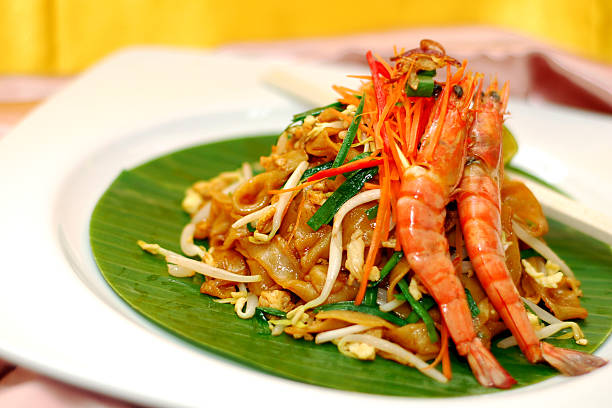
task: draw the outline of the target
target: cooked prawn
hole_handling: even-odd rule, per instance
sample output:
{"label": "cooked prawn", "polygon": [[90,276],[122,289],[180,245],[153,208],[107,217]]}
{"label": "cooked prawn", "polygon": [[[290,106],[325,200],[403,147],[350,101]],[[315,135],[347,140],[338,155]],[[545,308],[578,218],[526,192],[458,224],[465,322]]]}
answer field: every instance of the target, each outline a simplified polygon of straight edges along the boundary
{"label": "cooked prawn", "polygon": [[606,361],[598,357],[572,350],[558,348],[540,341],[529,321],[527,313],[505,263],[505,252],[502,244],[500,181],[503,176],[502,149],[502,130],[503,116],[508,95],[508,85],[504,85],[500,95],[497,89],[497,84],[494,80],[486,93],[477,97],[474,120],[468,137],[467,162],[458,191],[457,197],[459,217],[467,251],[478,278],[492,304],[516,339],[521,350],[531,363],[546,361],[562,373],[568,375],[581,375],[605,364]]}
{"label": "cooked prawn", "polygon": [[415,164],[408,166],[404,163],[401,178],[401,185],[397,207],[398,220],[397,225],[398,234],[404,254],[416,275],[436,301],[445,323],[460,355],[467,356],[468,362],[476,378],[482,385],[508,389],[516,382],[504,369],[476,335],[464,290],[450,258],[448,243],[444,233],[445,208],[450,200],[451,193],[459,182],[464,165],[467,130],[469,119],[469,108],[474,90],[474,79],[467,75],[458,85],[452,86],[449,75],[444,92],[438,99],[428,126],[422,138]]}

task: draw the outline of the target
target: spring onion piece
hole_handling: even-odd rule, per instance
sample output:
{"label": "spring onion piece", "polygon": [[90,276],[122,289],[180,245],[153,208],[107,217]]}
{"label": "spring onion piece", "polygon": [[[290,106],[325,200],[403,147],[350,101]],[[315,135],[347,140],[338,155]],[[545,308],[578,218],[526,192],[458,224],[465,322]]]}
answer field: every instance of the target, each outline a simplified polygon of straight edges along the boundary
{"label": "spring onion piece", "polygon": [[279,317],[284,318],[286,318],[286,312],[283,311],[275,308],[258,306],[257,309],[259,311],[270,315]]}
{"label": "spring onion piece", "polygon": [[418,82],[417,89],[412,89],[407,81],[405,91],[407,97],[431,97],[433,94],[435,84],[432,76],[429,71],[419,71],[417,74]]}
{"label": "spring onion piece", "polygon": [[378,172],[378,167],[373,167],[360,170],[347,179],[323,204],[306,223],[316,232],[321,226],[330,222],[340,207],[346,202],[360,191],[365,183],[373,178]]}
{"label": "spring onion piece", "polygon": [[417,301],[414,298],[409,291],[409,286],[405,279],[403,279],[398,282],[398,286],[399,286],[402,293],[413,309],[423,321],[425,323],[431,343],[435,343],[438,341],[438,337],[433,320],[423,306]]}
{"label": "spring onion piece", "polygon": [[251,223],[247,223],[246,226],[247,230],[250,232],[255,232],[256,230],[256,229]]}
{"label": "spring onion piece", "polygon": [[369,287],[366,291],[364,298],[362,302],[364,305],[371,306],[376,306],[376,302],[377,298],[378,290],[376,287]]}
{"label": "spring onion piece", "polygon": [[392,323],[399,326],[403,326],[407,324],[405,320],[393,314],[380,311],[378,307],[361,304],[356,306],[353,301],[345,301],[336,303],[323,305],[314,309],[314,312],[333,310],[342,310],[359,312],[379,317]]}
{"label": "spring onion piece", "polygon": [[472,317],[475,317],[480,314],[480,311],[475,301],[472,296],[470,291],[466,288],[464,288],[467,299],[467,301]]}
{"label": "spring onion piece", "polygon": [[404,255],[402,251],[397,251],[393,253],[393,254],[383,267],[380,272],[380,279],[375,282],[370,285],[372,286],[378,286],[381,282],[393,269],[401,259]]}
{"label": "spring onion piece", "polygon": [[308,116],[316,116],[323,112],[324,110],[329,108],[333,108],[339,111],[345,110],[346,106],[340,102],[336,102],[325,106],[315,108],[299,113],[293,115],[292,121],[293,123],[298,122],[304,120]]}
{"label": "spring onion piece", "polygon": [[345,159],[357,133],[358,128],[361,121],[365,98],[361,98],[361,100],[353,117],[353,119],[349,127],[346,135],[335,159],[332,165],[332,168],[338,167],[344,163]]}
{"label": "spring onion piece", "polygon": [[372,220],[376,218],[378,211],[378,204],[376,204],[376,205],[367,210],[366,211],[366,215],[368,218],[368,219]]}

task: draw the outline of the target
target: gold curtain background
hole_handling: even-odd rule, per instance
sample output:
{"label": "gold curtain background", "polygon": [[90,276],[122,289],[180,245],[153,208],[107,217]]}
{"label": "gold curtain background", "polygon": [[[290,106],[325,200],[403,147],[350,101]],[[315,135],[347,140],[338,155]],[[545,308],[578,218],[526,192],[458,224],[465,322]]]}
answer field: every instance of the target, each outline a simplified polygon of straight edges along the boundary
{"label": "gold curtain background", "polygon": [[434,2],[419,0],[393,0],[334,2],[327,0],[311,0],[303,2],[282,1],[214,0],[0,0],[0,73],[72,74],[85,68],[116,49],[130,44],[154,44],[196,47],[209,47],[232,42],[329,36],[381,30],[434,25],[440,26],[481,24],[513,30],[533,37],[572,53],[612,64],[612,0],[478,0],[470,1],[438,0]]}

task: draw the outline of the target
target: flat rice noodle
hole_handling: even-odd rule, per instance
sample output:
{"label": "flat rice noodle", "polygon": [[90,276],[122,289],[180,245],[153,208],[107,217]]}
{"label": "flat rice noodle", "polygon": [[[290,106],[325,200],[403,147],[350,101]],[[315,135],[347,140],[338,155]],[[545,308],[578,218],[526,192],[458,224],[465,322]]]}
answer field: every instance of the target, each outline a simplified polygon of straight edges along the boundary
{"label": "flat rice noodle", "polygon": [[302,161],[309,161],[309,158],[306,152],[302,149],[294,148],[292,145],[290,150],[283,154],[273,153],[269,156],[264,156],[260,157],[260,164],[265,168],[267,172],[275,172],[277,171],[283,174],[283,181],[293,172]]}
{"label": "flat rice noodle", "polygon": [[434,358],[440,351],[440,342],[432,343],[430,341],[426,325],[422,322],[410,324],[384,331],[383,338],[398,344],[404,348],[412,352],[424,360],[428,360]]}
{"label": "flat rice noodle", "polygon": [[384,327],[388,329],[395,329],[397,326],[377,316],[372,315],[355,311],[337,310],[320,311],[315,317],[320,320],[331,319],[335,319],[354,324],[358,324],[372,328],[377,327]]}
{"label": "flat rice noodle", "polygon": [[331,137],[337,135],[341,129],[333,128],[325,128],[318,134],[312,137],[306,142],[305,147],[306,152],[314,156],[326,158],[324,159],[332,161],[336,157],[342,143],[337,143],[332,140]]}
{"label": "flat rice noodle", "polygon": [[300,217],[299,224],[296,225],[298,211],[303,192],[295,197],[286,213],[278,233],[287,240],[295,227],[296,229],[291,242],[291,247],[296,251],[300,258],[300,264],[303,271],[309,271],[320,259],[329,260],[329,247],[331,239],[331,232],[332,228],[328,225],[324,225],[315,232],[307,223],[308,221],[316,211],[317,207],[308,200],[305,201],[302,209],[302,213]]}
{"label": "flat rice noodle", "polygon": [[287,174],[279,170],[261,173],[249,179],[239,186],[232,196],[233,210],[236,214],[243,216],[263,208],[269,204],[270,200],[270,196],[268,190],[280,188],[283,184]]}
{"label": "flat rice noodle", "polygon": [[[247,265],[243,257],[237,252],[233,250],[216,248],[210,253],[214,261],[213,267],[220,268],[239,275],[247,275],[249,272]],[[200,292],[209,295],[221,298],[226,298],[231,297],[231,292],[235,291],[236,282],[226,281],[227,280],[206,277],[206,281],[201,284]]]}
{"label": "flat rice noodle", "polygon": [[500,319],[499,315],[487,298],[483,298],[482,300],[477,301],[480,313],[472,319],[474,328],[478,336],[482,341],[486,348],[490,348],[492,338],[506,328],[505,324]]}
{"label": "flat rice noodle", "polygon": [[313,320],[308,323],[306,327],[299,328],[301,327],[290,326],[285,329],[286,333],[298,338],[304,337],[306,334],[326,332],[327,331],[339,329],[345,327],[349,325],[349,323],[340,320],[332,319],[326,319],[324,320]]}
{"label": "flat rice noodle", "polygon": [[370,247],[373,232],[376,226],[376,220],[374,219],[370,220],[365,212],[372,207],[374,203],[366,203],[355,208],[347,213],[343,219],[342,226],[343,249],[346,249],[355,231],[359,231],[366,247]]}
{"label": "flat rice noodle", "polygon": [[410,271],[410,267],[405,257],[403,257],[397,264],[389,274],[388,277],[389,281],[389,285],[387,291],[387,299],[390,300],[394,299],[394,293],[396,284]]}
{"label": "flat rice noodle", "polygon": [[248,266],[251,276],[259,275],[263,278],[260,281],[247,283],[247,286],[250,292],[256,294],[254,295],[260,296],[261,292],[265,290],[269,291],[278,289],[282,288],[272,280],[266,271],[256,260],[252,259],[247,259],[246,262]]}
{"label": "flat rice noodle", "polygon": [[475,273],[470,277],[463,273],[460,273],[458,276],[464,288],[468,289],[474,300],[477,304],[487,296],[479,281]]}
{"label": "flat rice noodle", "polygon": [[524,274],[521,282],[527,296],[525,297],[537,304],[541,299],[548,309],[552,312],[554,316],[561,320],[578,319],[585,319],[588,315],[588,311],[580,305],[580,301],[577,291],[573,289],[567,277],[563,278],[556,288],[545,288],[541,286],[528,274]]}
{"label": "flat rice noodle", "polygon": [[270,242],[263,244],[254,244],[243,238],[240,241],[241,248],[248,254],[249,258],[255,259],[265,270],[271,279],[283,288],[291,291],[303,299],[307,301],[311,300],[317,297],[318,293],[312,284],[303,280],[303,275],[298,261],[292,252],[284,239],[277,234]]}
{"label": "flat rice noodle", "polygon": [[505,262],[511,277],[515,285],[518,286],[519,284],[522,272],[522,268],[520,254],[520,249],[518,239],[512,228],[512,217],[513,215],[511,206],[506,203],[502,203],[501,214],[502,229],[504,233],[506,241],[510,243],[505,252]]}
{"label": "flat rice noodle", "polygon": [[[358,292],[359,287],[357,281],[352,285],[348,285],[348,274],[344,273],[340,273],[332,287],[331,293],[324,303],[324,304],[333,303],[344,301],[353,300]],[[327,265],[315,265],[309,272],[305,279],[313,284],[318,293],[320,294],[324,286],[328,268]]]}
{"label": "flat rice noodle", "polygon": [[505,178],[503,182],[501,190],[502,202],[508,205],[512,208],[513,215],[517,217],[533,237],[540,237],[546,234],[549,229],[548,223],[542,209],[541,205],[531,191],[522,182]]}
{"label": "flat rice noodle", "polygon": [[209,217],[210,223],[210,229],[208,233],[209,243],[211,247],[222,246],[234,220],[231,216],[231,204],[223,204],[213,199],[211,210],[211,217]]}

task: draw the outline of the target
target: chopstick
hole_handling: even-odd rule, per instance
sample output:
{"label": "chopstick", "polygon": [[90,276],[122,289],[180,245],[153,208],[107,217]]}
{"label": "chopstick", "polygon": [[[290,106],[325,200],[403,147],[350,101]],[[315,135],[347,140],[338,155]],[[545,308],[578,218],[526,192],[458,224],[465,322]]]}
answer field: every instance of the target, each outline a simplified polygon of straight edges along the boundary
{"label": "chopstick", "polygon": [[[571,227],[579,230],[607,244],[612,245],[612,220],[607,216],[589,208],[582,204],[566,197],[542,185],[513,172],[505,171],[513,177],[525,183],[538,199],[544,210],[546,215]],[[326,91],[319,86],[284,69],[276,68],[265,72],[260,78],[265,84],[271,85],[292,97],[315,106],[320,106],[330,104],[331,93]]]}
{"label": "chopstick", "polygon": [[292,98],[301,100],[301,101],[314,107],[323,106],[330,103],[330,98],[333,98],[333,93],[315,84],[311,81],[306,80],[285,69],[279,68],[271,68],[263,73],[259,79],[264,83],[282,91]]}

